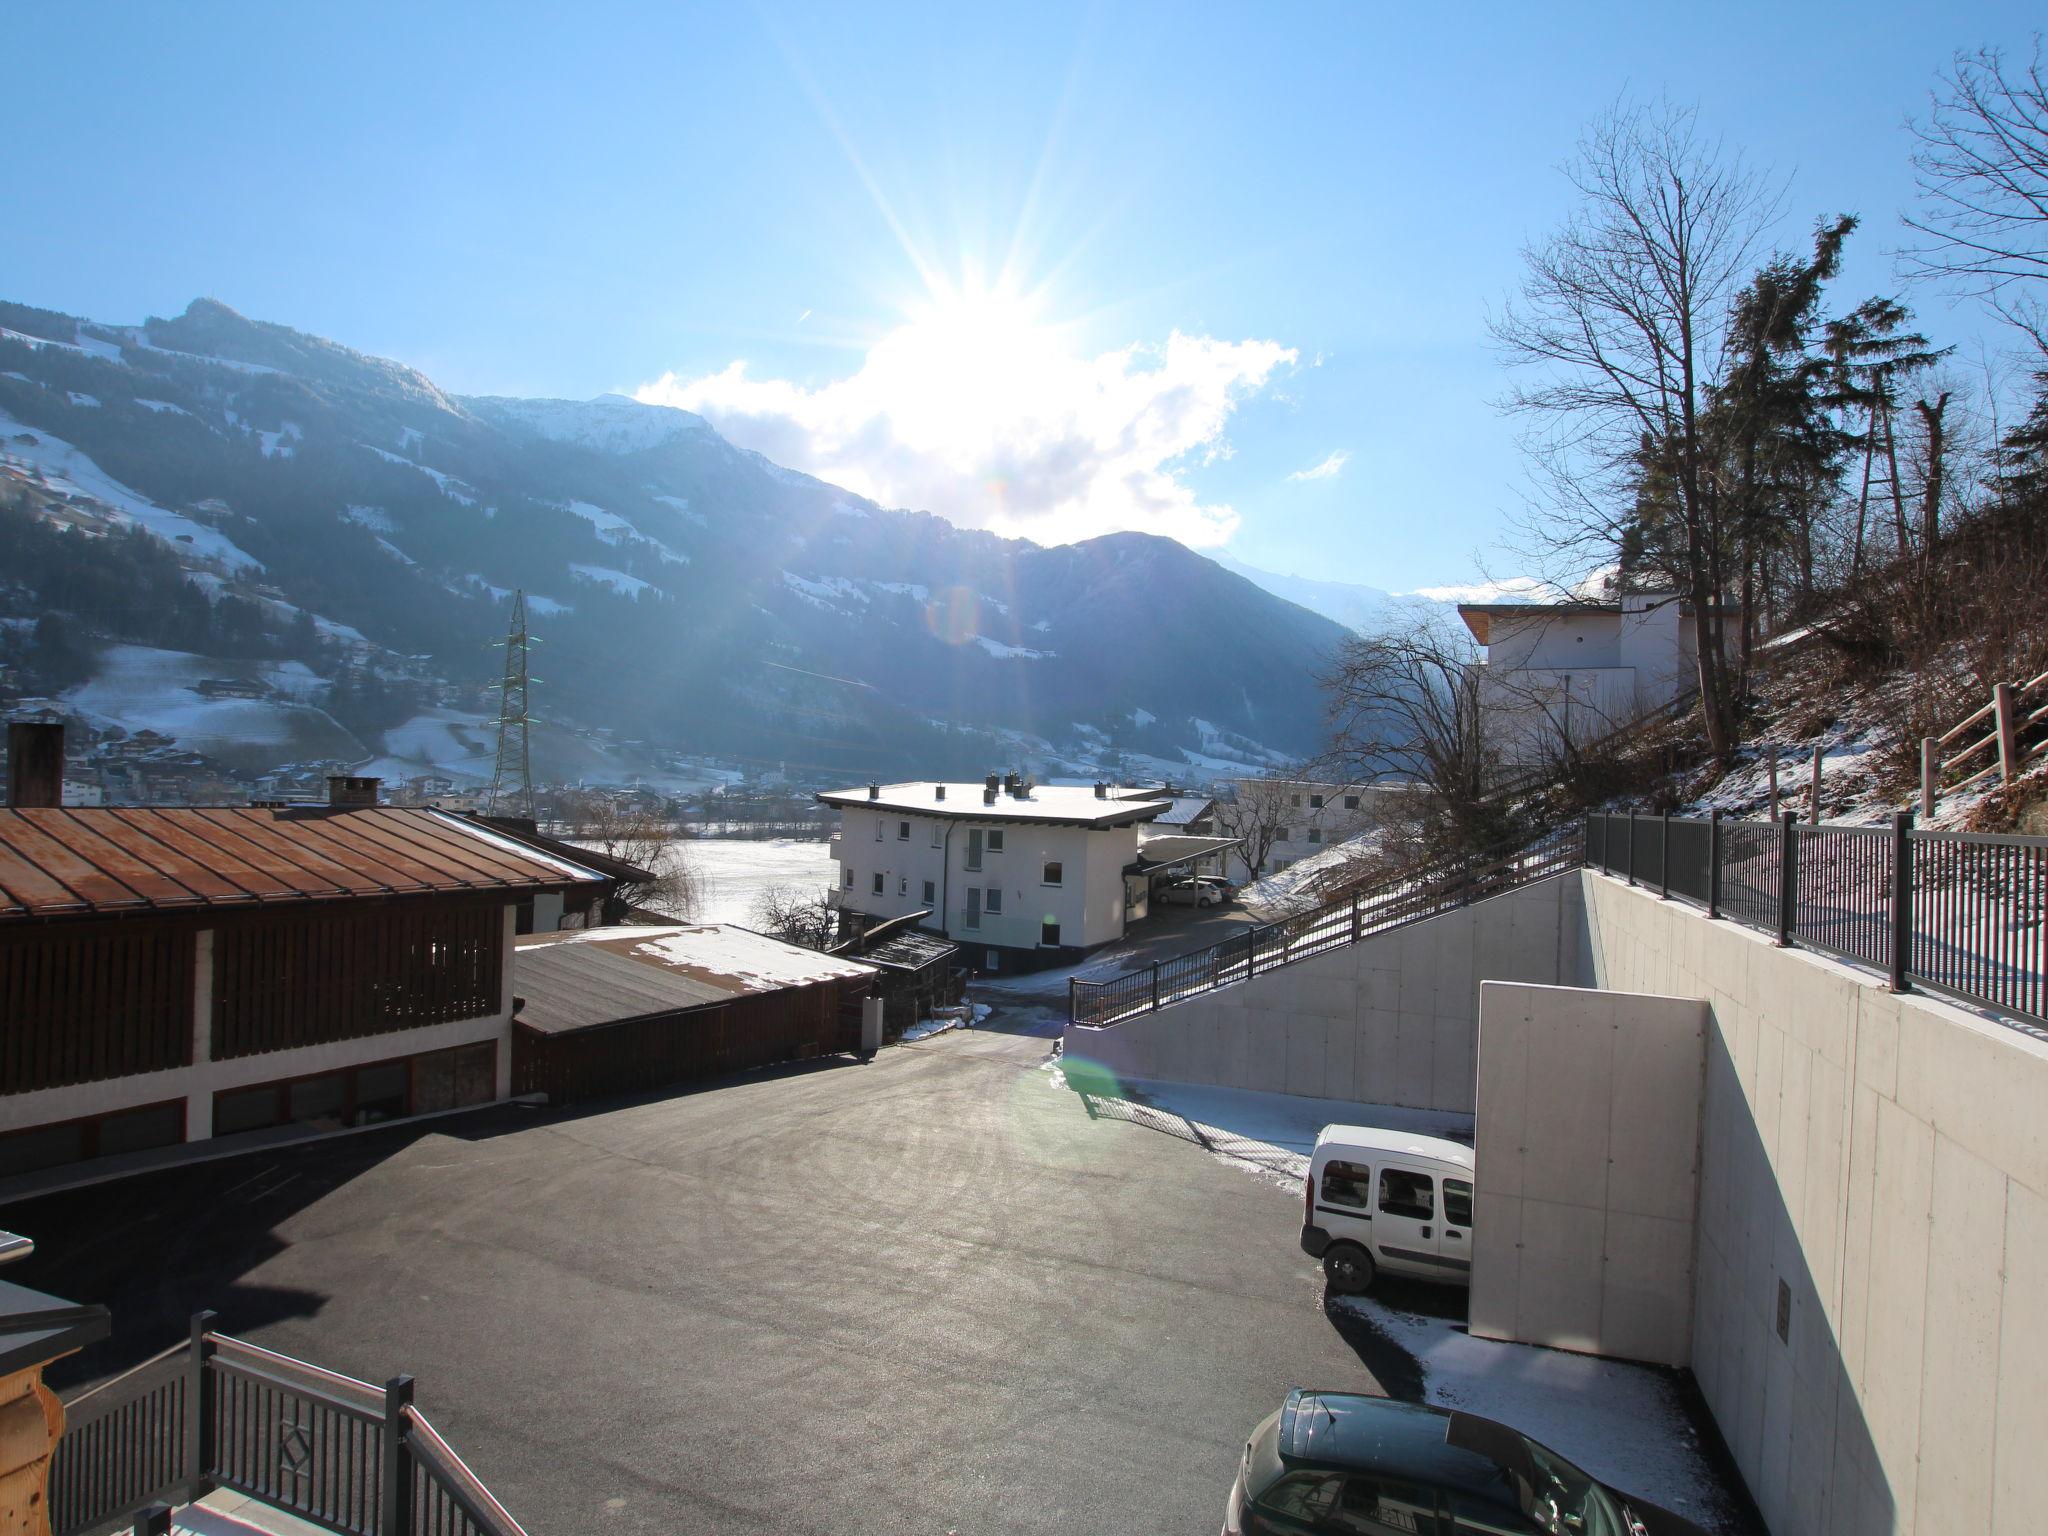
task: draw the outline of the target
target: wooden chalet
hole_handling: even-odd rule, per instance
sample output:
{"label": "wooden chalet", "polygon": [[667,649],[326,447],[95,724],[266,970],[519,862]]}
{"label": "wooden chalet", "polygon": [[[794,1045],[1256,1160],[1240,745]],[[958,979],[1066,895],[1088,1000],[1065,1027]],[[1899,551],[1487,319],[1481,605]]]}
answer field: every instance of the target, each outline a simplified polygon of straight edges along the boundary
{"label": "wooden chalet", "polygon": [[338,1127],[492,1101],[509,1091],[512,940],[519,906],[544,893],[559,895],[580,922],[603,889],[599,874],[435,811],[376,806],[376,780],[336,779],[328,806],[133,809],[60,807],[46,771],[47,741],[15,753],[7,808],[0,811],[0,1177],[86,1159],[298,1123]]}

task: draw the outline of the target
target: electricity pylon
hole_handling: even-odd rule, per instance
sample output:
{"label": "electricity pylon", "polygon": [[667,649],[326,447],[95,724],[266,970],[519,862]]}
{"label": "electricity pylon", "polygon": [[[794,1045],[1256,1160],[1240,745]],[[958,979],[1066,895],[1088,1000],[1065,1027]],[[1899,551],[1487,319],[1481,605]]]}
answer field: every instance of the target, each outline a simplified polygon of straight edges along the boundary
{"label": "electricity pylon", "polygon": [[530,763],[528,637],[523,589],[515,594],[508,636],[502,643],[506,651],[499,720],[496,760],[489,802],[489,814],[513,814],[532,819],[535,813]]}

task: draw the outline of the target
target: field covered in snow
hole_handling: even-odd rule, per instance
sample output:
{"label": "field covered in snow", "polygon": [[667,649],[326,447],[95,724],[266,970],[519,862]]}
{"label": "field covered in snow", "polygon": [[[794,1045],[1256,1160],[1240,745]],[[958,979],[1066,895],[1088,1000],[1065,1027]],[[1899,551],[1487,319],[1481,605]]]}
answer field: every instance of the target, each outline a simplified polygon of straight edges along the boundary
{"label": "field covered in snow", "polygon": [[[175,738],[178,747],[209,756],[232,767],[262,768],[284,761],[330,759],[350,761],[363,756],[362,744],[315,703],[326,684],[301,663],[252,661],[210,657],[137,645],[116,645],[105,650],[96,678],[64,695],[64,701],[99,726],[117,725],[132,732],[147,729]],[[258,684],[273,696],[262,700],[207,696],[198,691],[202,680],[212,678]]]}
{"label": "field covered in snow", "polygon": [[755,927],[754,908],[761,894],[775,886],[796,886],[808,894],[829,889],[835,876],[828,843],[816,840],[755,840],[706,838],[689,840],[684,846],[685,858],[699,885],[700,897],[696,921]]}

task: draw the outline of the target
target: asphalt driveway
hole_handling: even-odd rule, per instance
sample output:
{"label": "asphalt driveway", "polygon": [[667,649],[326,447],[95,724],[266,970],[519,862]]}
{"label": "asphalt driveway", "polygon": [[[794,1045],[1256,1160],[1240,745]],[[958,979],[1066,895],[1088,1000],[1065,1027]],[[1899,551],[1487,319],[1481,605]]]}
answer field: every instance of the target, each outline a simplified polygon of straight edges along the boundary
{"label": "asphalt driveway", "polygon": [[1297,1201],[1273,1184],[1136,1125],[1096,1118],[1042,1069],[1048,1040],[975,1032],[889,1049],[868,1066],[838,1060],[582,1113],[514,1109],[176,1170],[5,1208],[0,1220],[41,1244],[8,1278],[114,1306],[116,1338],[71,1366],[71,1382],[102,1376],[174,1340],[194,1306],[218,1307],[222,1329],[372,1380],[412,1372],[423,1408],[534,1532],[1212,1532],[1246,1432],[1295,1384],[1376,1390],[1370,1371],[1323,1314],[1318,1276],[1296,1248]]}

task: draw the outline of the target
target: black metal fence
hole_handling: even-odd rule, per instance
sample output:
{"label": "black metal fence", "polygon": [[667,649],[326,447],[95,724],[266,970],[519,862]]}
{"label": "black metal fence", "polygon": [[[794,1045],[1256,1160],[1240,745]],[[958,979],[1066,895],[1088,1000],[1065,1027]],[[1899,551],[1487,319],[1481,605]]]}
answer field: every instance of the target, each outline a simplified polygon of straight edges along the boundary
{"label": "black metal fence", "polygon": [[211,1331],[212,1313],[195,1316],[190,1340],[66,1404],[67,1426],[51,1462],[50,1521],[55,1536],[88,1536],[121,1528],[161,1500],[193,1501],[218,1488],[232,1489],[340,1536],[524,1536],[524,1532],[412,1404],[413,1379],[398,1376],[381,1388]]}
{"label": "black metal fence", "polygon": [[1808,947],[1883,970],[1895,991],[1920,986],[2038,1024],[2048,1024],[2048,838],[1917,829],[1910,813],[1899,813],[1888,827],[1804,825],[1789,813],[1778,823],[1599,814],[1586,818],[1585,844],[1587,864],[1773,935],[1780,944]]}
{"label": "black metal fence", "polygon": [[1101,1026],[1144,1014],[1290,963],[1300,961],[1579,866],[1582,861],[1582,829],[1574,823],[1519,849],[1436,862],[1397,876],[1375,889],[1343,894],[1311,910],[1253,928],[1224,941],[1100,981],[1075,980],[1070,983],[1069,1022]]}

